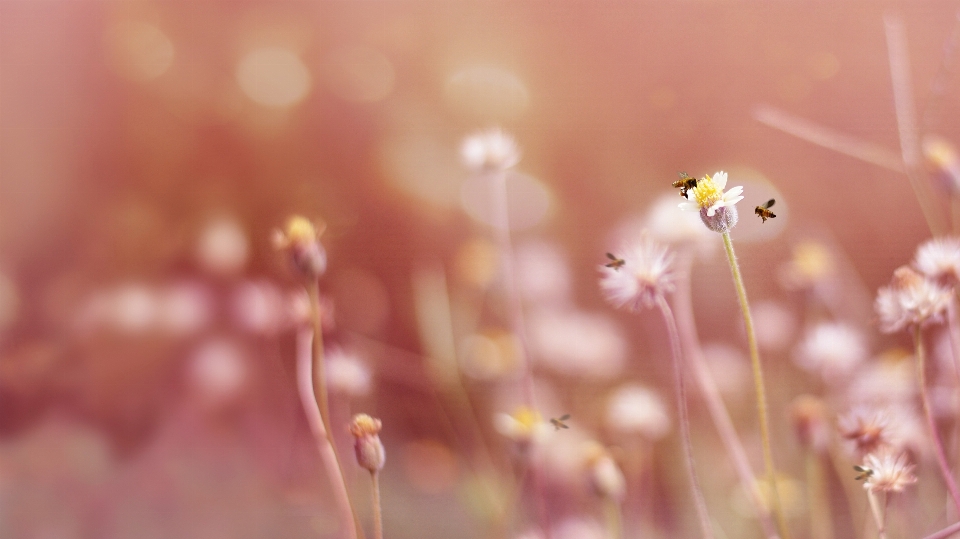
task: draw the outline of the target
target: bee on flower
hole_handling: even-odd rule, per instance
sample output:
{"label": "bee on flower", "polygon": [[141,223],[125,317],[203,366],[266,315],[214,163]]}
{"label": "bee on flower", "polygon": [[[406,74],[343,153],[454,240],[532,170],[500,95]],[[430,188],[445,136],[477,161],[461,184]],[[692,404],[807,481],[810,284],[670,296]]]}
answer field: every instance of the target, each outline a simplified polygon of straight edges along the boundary
{"label": "bee on flower", "polygon": [[727,172],[719,171],[712,176],[708,175],[697,181],[696,185],[688,190],[687,198],[693,195],[692,200],[680,203],[679,207],[685,211],[696,211],[700,213],[701,219],[709,229],[719,233],[727,232],[735,226],[738,220],[738,215],[735,204],[744,198],[742,194],[743,190],[742,186],[737,186],[725,191],[727,180]]}

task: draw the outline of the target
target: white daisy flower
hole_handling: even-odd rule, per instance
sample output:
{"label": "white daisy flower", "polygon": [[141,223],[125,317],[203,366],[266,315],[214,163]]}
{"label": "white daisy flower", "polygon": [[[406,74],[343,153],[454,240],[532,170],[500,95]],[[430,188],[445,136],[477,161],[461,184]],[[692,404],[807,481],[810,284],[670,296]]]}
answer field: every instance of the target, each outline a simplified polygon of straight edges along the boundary
{"label": "white daisy flower", "polygon": [[603,275],[600,282],[600,287],[607,300],[616,307],[625,307],[632,311],[655,307],[658,297],[673,291],[672,254],[668,249],[644,236],[641,241],[627,247],[620,252],[614,255],[615,261],[599,268]]}
{"label": "white daisy flower", "polygon": [[500,128],[492,128],[472,134],[465,139],[461,146],[461,157],[464,164],[469,168],[478,172],[503,171],[513,167],[520,161],[520,151],[513,137],[505,133]]}
{"label": "white daisy flower", "polygon": [[905,453],[896,452],[886,449],[882,449],[866,456],[862,468],[867,470],[864,484],[864,488],[876,493],[881,492],[900,492],[908,485],[916,483],[917,479],[913,472],[914,466],[910,464]]}
{"label": "white daisy flower", "polygon": [[875,308],[878,315],[881,331],[888,333],[892,333],[908,327],[928,322],[941,322],[951,298],[950,291],[906,266],[895,270],[892,285],[879,289],[875,304]]}
{"label": "white daisy flower", "polygon": [[795,359],[799,366],[806,370],[820,374],[829,382],[835,382],[845,378],[865,359],[868,353],[866,340],[860,332],[851,326],[841,323],[821,323],[808,330],[805,338],[796,351]]}
{"label": "white daisy flower", "polygon": [[960,239],[953,237],[942,237],[929,240],[920,245],[917,250],[913,265],[923,274],[938,281],[954,284],[960,281]]}
{"label": "white daisy flower", "polygon": [[698,211],[705,225],[713,231],[722,233],[726,232],[736,224],[738,217],[735,204],[744,198],[742,194],[743,190],[742,186],[736,186],[725,192],[727,181],[727,172],[719,171],[712,176],[706,175],[698,181],[696,186],[687,193],[688,200],[692,191],[693,200],[681,203],[679,207],[685,211]]}

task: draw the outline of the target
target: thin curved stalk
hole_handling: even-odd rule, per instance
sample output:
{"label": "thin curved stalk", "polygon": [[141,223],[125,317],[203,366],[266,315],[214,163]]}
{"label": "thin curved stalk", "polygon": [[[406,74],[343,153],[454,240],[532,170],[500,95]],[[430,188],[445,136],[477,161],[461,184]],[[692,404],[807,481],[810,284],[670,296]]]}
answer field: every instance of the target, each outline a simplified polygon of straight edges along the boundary
{"label": "thin curved stalk", "polygon": [[311,351],[311,341],[315,342],[312,330],[304,329],[297,334],[297,382],[298,392],[310,429],[313,434],[334,495],[345,535],[349,539],[363,538],[362,530],[356,517],[347,491],[346,484],[332,438],[322,417],[314,391],[313,358]]}
{"label": "thin curved stalk", "polygon": [[724,403],[712,374],[706,364],[697,334],[690,288],[691,255],[688,251],[681,259],[680,272],[677,289],[674,296],[679,330],[686,353],[685,357],[689,360],[706,405],[722,442],[731,460],[742,487],[752,503],[764,535],[767,539],[777,539],[778,535],[769,509],[765,503],[742,442],[736,431],[733,421]]}
{"label": "thin curved stalk", "polygon": [[383,534],[382,515],[380,494],[379,473],[375,471],[371,472],[372,484],[372,499],[374,522],[374,534],[375,539],[383,539]]}
{"label": "thin curved stalk", "polygon": [[674,377],[682,444],[685,456],[688,475],[691,486],[695,507],[700,524],[703,537],[712,539],[714,536],[701,485],[698,478],[693,454],[684,378],[681,347],[675,318],[666,300],[662,295],[658,295],[657,302],[666,326],[674,365]]}
{"label": "thin curved stalk", "polygon": [[754,381],[764,461],[771,494],[771,503],[781,536],[785,539],[789,539],[789,532],[783,511],[776,480],[776,470],[773,458],[771,446],[765,387],[754,326],[745,288],[729,232],[724,232],[722,235],[726,254],[731,271],[743,317],[746,331]]}
{"label": "thin curved stalk", "polygon": [[922,330],[919,324],[914,327],[913,335],[916,351],[916,372],[920,395],[937,460],[945,483],[959,514],[960,512],[960,493],[946,457],[942,441],[933,415],[928,392],[926,387],[925,348],[923,344]]}

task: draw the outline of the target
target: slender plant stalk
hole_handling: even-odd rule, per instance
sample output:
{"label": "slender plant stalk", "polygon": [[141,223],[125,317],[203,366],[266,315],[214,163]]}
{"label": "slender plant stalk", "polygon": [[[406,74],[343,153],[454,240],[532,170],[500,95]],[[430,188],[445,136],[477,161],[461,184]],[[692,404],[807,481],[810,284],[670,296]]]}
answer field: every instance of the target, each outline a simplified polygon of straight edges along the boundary
{"label": "slender plant stalk", "polygon": [[[496,231],[501,260],[502,275],[512,331],[519,341],[521,353],[522,385],[522,393],[525,405],[532,410],[537,410],[535,399],[532,368],[529,350],[529,342],[526,334],[522,303],[515,277],[514,260],[510,229],[506,183],[508,175],[504,170],[491,177],[494,205],[494,227]],[[542,531],[548,539],[552,537],[551,528],[542,479],[537,469],[530,469],[539,523]]]}
{"label": "slender plant stalk", "polygon": [[953,293],[947,309],[948,317],[948,333],[953,359],[954,366],[957,376],[958,385],[960,385],[960,321],[958,318],[957,294]]}
{"label": "slender plant stalk", "polygon": [[769,509],[765,503],[742,442],[738,435],[712,374],[706,364],[697,334],[690,288],[690,276],[692,257],[690,251],[684,251],[680,265],[680,276],[675,296],[675,303],[679,330],[686,353],[685,357],[689,360],[703,397],[721,440],[733,464],[742,487],[753,504],[758,519],[765,537],[774,539],[778,537]]}
{"label": "slender plant stalk", "polygon": [[714,536],[702,489],[696,471],[696,467],[692,449],[692,445],[683,371],[682,357],[679,336],[675,319],[667,301],[662,295],[658,295],[657,302],[666,326],[671,348],[671,353],[674,365],[674,377],[682,444],[686,460],[686,466],[696,509],[703,537],[712,539]]}
{"label": "slender plant stalk", "polygon": [[736,289],[746,330],[754,380],[764,461],[768,480],[771,503],[781,536],[785,539],[789,539],[789,532],[783,511],[776,480],[776,472],[771,447],[765,388],[756,336],[745,288],[740,271],[729,232],[722,233],[725,249]]}
{"label": "slender plant stalk", "polygon": [[810,508],[810,536],[815,539],[834,539],[831,511],[827,499],[829,493],[825,484],[821,456],[814,451],[807,449],[805,457],[805,469],[808,492],[808,504]]}
{"label": "slender plant stalk", "polygon": [[886,539],[886,516],[887,496],[886,492],[882,493],[882,500],[878,500],[876,493],[868,489],[867,492],[869,503],[874,520],[878,530],[878,539]]}
{"label": "slender plant stalk", "polygon": [[922,329],[918,323],[914,328],[914,338],[916,350],[916,356],[917,376],[920,395],[939,466],[948,490],[956,506],[958,513],[960,513],[960,492],[955,481],[945,454],[943,445],[932,411],[926,386],[925,352],[923,342]]}
{"label": "slender plant stalk", "polygon": [[608,537],[611,539],[622,539],[623,535],[622,530],[622,509],[619,501],[606,497],[603,504],[604,514],[606,520]]}
{"label": "slender plant stalk", "polygon": [[506,172],[499,172],[491,179],[492,183],[494,206],[494,228],[496,232],[501,261],[502,276],[512,331],[520,342],[522,377],[522,389],[525,405],[531,409],[536,409],[535,402],[532,368],[529,351],[529,343],[526,333],[521,299],[516,282],[514,257],[511,239],[506,182],[508,176]]}
{"label": "slender plant stalk", "polygon": [[379,473],[375,471],[371,472],[372,486],[372,499],[374,522],[374,535],[375,539],[383,539],[383,534],[382,515],[380,494]]}
{"label": "slender plant stalk", "polygon": [[[312,433],[314,437],[336,501],[345,535],[349,539],[363,538],[363,534],[348,494],[344,477],[333,441],[322,417],[314,391],[313,358],[311,351],[311,341],[316,342],[313,336],[313,331],[306,329],[297,334],[297,383],[299,396]],[[352,522],[353,526],[348,525]]]}
{"label": "slender plant stalk", "polygon": [[925,539],[945,539],[952,536],[957,533],[960,533],[960,522],[957,522],[947,527],[924,538]]}

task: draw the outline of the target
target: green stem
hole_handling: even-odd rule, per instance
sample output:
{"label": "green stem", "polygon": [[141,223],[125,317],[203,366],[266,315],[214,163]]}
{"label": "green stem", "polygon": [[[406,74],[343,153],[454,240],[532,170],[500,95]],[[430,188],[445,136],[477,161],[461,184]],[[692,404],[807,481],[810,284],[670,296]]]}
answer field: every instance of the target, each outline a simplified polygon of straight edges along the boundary
{"label": "green stem", "polygon": [[732,243],[729,232],[724,232],[722,236],[744,321],[747,337],[755,388],[764,462],[770,489],[771,504],[776,518],[780,534],[783,539],[790,538],[777,486],[776,473],[771,447],[765,387],[756,336],[745,288]]}
{"label": "green stem", "polygon": [[611,539],[622,539],[623,535],[622,530],[622,510],[619,502],[613,498],[607,497],[604,500],[604,512],[607,525],[608,537]]}

